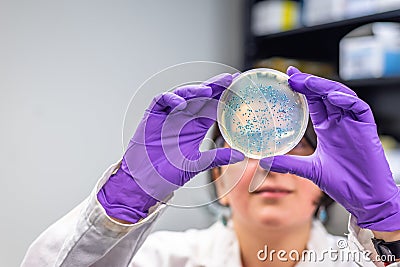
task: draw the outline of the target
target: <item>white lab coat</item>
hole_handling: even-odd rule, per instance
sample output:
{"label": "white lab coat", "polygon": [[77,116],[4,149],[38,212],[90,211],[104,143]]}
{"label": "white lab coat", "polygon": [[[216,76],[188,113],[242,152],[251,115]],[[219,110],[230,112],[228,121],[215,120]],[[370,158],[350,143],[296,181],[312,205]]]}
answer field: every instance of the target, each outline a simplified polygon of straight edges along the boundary
{"label": "white lab coat", "polygon": [[[135,224],[128,225],[119,223],[108,217],[101,205],[97,200],[97,192],[114,171],[117,165],[112,165],[104,174],[89,197],[81,203],[70,212],[51,226],[36,239],[27,252],[21,266],[38,266],[42,267],[49,266],[78,266],[117,267],[121,266],[138,267],[150,266],[161,267],[198,267],[202,266],[213,267],[222,266],[237,267],[241,266],[238,242],[231,226],[224,226],[219,221],[206,230],[189,230],[185,232],[170,232],[166,231],[158,232],[149,235],[152,225],[165,208],[165,204],[159,204],[154,207],[146,218]],[[338,250],[337,241],[344,238],[330,235],[319,222],[314,221],[310,238],[307,248],[320,253],[330,248]],[[367,249],[374,252],[370,238],[372,234],[369,230],[359,229],[351,219],[348,240],[348,250]],[[326,256],[324,262],[299,262],[295,267],[320,266],[328,267],[361,266],[384,266],[380,262],[376,265],[371,262],[363,261],[357,264],[353,261],[332,261]],[[389,267],[400,266],[395,263]]]}

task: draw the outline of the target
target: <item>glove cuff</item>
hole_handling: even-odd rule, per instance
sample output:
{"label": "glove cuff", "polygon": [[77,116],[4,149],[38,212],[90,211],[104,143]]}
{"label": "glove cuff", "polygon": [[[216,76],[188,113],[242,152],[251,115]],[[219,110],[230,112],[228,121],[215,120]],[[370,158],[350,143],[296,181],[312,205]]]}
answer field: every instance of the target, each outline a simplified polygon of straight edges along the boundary
{"label": "glove cuff", "polygon": [[367,208],[365,214],[365,219],[357,218],[358,223],[357,223],[359,227],[377,231],[395,231],[400,230],[400,190],[398,189],[394,196],[385,202],[370,208]]}
{"label": "glove cuff", "polygon": [[120,168],[117,172],[110,177],[97,194],[97,198],[109,216],[132,223],[136,223],[141,219],[146,217],[149,211],[149,208],[153,206],[157,203],[157,200],[145,193],[130,175],[129,175]]}

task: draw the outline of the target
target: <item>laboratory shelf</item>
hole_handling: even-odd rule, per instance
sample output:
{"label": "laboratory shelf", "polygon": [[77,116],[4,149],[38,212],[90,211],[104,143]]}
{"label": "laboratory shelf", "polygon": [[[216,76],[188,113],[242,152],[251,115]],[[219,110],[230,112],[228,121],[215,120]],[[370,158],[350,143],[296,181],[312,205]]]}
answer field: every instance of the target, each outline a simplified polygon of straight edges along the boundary
{"label": "laboratory shelf", "polygon": [[350,29],[358,27],[365,24],[377,21],[400,21],[400,10],[393,10],[385,12],[381,13],[377,13],[359,17],[351,18],[343,20],[332,22],[311,26],[298,28],[286,31],[271,34],[258,37],[261,39],[267,39],[284,38],[288,36],[300,35],[310,33],[314,34],[320,31],[324,34],[328,30],[334,29],[347,32]]}
{"label": "laboratory shelf", "polygon": [[[339,53],[339,42],[344,36],[353,30],[363,25],[375,22],[400,22],[400,9],[353,18],[307,27],[302,27],[287,31],[260,36],[254,36],[251,30],[252,12],[252,6],[260,0],[246,0],[244,8],[245,12],[244,21],[244,59],[243,70],[251,69],[258,61],[273,57],[278,57],[305,60],[309,60],[328,63],[336,69],[336,74],[338,77]],[[372,108],[378,127],[379,134],[388,134],[393,136],[400,142],[400,77],[391,77],[389,78],[363,79],[358,80],[344,81],[338,78],[334,79],[345,84],[355,91],[359,97],[368,103]]]}
{"label": "laboratory shelf", "polygon": [[[400,9],[396,10],[359,17],[333,22],[307,27],[303,27],[287,31],[270,34],[262,36],[253,36],[248,28],[246,49],[246,65],[249,66],[253,64],[255,60],[275,56],[330,62],[334,61],[337,62],[339,54],[339,50],[338,43],[346,34],[363,25],[374,22],[382,22],[386,21],[395,22],[400,22]],[[247,21],[247,24],[250,25],[251,21]],[[249,14],[248,19],[252,20]]]}
{"label": "laboratory shelf", "polygon": [[376,78],[362,79],[343,81],[345,80],[339,81],[351,88],[354,88],[358,90],[369,89],[381,88],[387,90],[385,89],[396,90],[400,90],[400,77],[387,77],[383,78]]}

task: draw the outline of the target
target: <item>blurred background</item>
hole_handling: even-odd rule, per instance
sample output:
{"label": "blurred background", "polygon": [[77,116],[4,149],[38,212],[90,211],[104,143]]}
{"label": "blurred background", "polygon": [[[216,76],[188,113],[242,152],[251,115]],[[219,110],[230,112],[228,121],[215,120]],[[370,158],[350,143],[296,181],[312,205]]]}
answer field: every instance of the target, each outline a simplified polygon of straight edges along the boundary
{"label": "blurred background", "polygon": [[[400,174],[400,155],[399,151],[400,131],[400,31],[397,23],[400,19],[400,0],[317,0],[287,1],[205,0],[201,1],[157,0],[151,2],[131,0],[110,1],[102,0],[36,1],[0,0],[0,122],[2,126],[0,136],[1,203],[2,207],[0,257],[2,266],[18,266],[30,243],[53,222],[70,210],[87,196],[104,170],[123,155],[122,127],[125,111],[134,92],[151,75],[171,65],[194,60],[203,60],[220,62],[241,70],[257,67],[268,67],[284,71],[288,65],[294,65],[305,71],[344,82],[356,91],[358,95],[370,104],[375,114],[380,135],[397,181]],[[193,209],[170,208],[159,221],[156,229],[182,230],[190,227],[201,228],[209,225],[216,219],[208,207]],[[346,213],[337,205],[331,208],[328,229],[337,235],[346,232]],[[153,97],[150,91],[144,98],[144,102]],[[143,114],[137,114],[136,121]]]}

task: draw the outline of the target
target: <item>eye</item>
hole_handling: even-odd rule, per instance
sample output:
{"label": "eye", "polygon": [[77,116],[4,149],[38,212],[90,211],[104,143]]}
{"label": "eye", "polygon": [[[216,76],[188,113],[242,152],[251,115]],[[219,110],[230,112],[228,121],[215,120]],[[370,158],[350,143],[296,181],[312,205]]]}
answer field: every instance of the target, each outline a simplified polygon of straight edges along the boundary
{"label": "eye", "polygon": [[309,155],[313,153],[313,150],[311,146],[303,139],[289,152],[289,154],[300,155]]}

